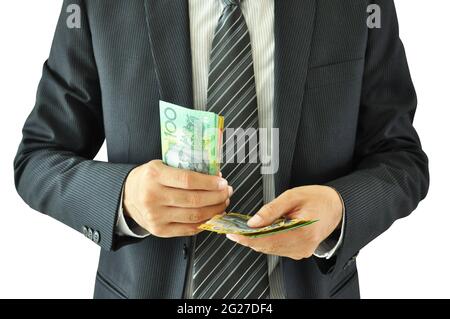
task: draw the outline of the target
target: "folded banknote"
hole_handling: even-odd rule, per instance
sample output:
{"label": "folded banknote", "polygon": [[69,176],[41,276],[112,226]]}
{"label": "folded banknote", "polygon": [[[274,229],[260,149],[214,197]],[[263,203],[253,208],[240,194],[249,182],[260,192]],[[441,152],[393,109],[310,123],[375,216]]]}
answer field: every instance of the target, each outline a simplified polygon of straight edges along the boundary
{"label": "folded banknote", "polygon": [[200,229],[215,232],[221,234],[236,234],[251,237],[259,237],[271,235],[309,225],[317,222],[317,220],[307,221],[295,219],[280,218],[268,226],[256,228],[249,227],[246,222],[253,216],[236,213],[227,213],[229,214],[217,215],[205,223],[199,226]]}

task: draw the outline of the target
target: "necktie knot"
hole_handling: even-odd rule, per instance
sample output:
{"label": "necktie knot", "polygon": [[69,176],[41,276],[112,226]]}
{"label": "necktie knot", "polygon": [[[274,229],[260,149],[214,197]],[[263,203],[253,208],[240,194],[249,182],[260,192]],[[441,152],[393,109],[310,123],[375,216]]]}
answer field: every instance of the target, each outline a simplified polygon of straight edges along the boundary
{"label": "necktie knot", "polygon": [[239,6],[242,0],[222,0],[223,4],[226,6]]}

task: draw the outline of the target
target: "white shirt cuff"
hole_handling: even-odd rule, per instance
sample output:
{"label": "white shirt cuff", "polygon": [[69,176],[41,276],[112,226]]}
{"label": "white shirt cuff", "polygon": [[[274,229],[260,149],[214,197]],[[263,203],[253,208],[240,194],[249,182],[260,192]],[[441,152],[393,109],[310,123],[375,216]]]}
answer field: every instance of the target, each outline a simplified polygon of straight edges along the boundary
{"label": "white shirt cuff", "polygon": [[343,209],[342,220],[340,228],[340,235],[338,240],[336,242],[336,239],[331,237],[325,240],[319,245],[314,253],[314,256],[321,258],[330,259],[335,253],[341,245],[343,240],[344,231],[345,223],[345,208],[343,200],[340,194],[338,193],[341,198],[342,206],[343,204]]}
{"label": "white shirt cuff", "polygon": [[150,233],[146,230],[135,223],[132,223],[135,225],[129,225],[124,215],[123,208],[123,190],[122,188],[122,192],[119,206],[118,217],[116,225],[116,229],[115,231],[117,235],[122,236],[126,236],[138,238],[144,238],[150,235]]}

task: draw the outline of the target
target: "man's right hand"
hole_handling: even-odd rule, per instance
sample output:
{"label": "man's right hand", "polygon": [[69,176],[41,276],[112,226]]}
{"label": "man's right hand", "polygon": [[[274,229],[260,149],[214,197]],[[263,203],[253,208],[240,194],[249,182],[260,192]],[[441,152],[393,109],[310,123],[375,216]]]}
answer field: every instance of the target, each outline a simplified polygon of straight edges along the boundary
{"label": "man's right hand", "polygon": [[233,191],[225,179],[218,176],[213,176],[185,170],[169,167],[159,160],[154,160],[132,170],[125,181],[123,206],[125,215],[131,217],[135,222],[155,236],[164,238],[194,235],[202,231],[197,227],[215,215],[223,213],[229,204],[229,198]]}

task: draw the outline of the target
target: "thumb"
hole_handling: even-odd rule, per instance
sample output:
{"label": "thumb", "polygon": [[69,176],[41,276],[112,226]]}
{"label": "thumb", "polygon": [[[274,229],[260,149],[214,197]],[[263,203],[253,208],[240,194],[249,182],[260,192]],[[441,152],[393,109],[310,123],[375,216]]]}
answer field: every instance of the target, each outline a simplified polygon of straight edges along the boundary
{"label": "thumb", "polygon": [[247,225],[250,227],[262,227],[267,226],[273,223],[274,221],[290,212],[290,211],[295,205],[296,201],[289,192],[285,192],[271,202],[263,206],[252,218],[248,220]]}

